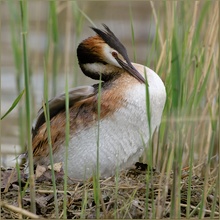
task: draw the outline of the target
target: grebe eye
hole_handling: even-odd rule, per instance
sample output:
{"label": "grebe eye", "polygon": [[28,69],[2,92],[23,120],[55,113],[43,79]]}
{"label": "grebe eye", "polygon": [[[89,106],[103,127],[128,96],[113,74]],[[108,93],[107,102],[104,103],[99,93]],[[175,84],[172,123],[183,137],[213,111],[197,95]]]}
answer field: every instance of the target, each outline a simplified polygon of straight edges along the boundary
{"label": "grebe eye", "polygon": [[117,52],[113,51],[112,54],[112,55],[114,58],[118,58],[118,56]]}

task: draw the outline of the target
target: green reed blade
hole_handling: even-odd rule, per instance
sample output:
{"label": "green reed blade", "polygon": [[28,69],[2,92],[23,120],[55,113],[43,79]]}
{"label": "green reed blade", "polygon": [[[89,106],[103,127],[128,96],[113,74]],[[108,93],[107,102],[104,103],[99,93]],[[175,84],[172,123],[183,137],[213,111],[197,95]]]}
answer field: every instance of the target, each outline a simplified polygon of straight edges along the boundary
{"label": "green reed blade", "polygon": [[68,73],[66,73],[65,93],[65,107],[66,117],[65,134],[65,153],[64,170],[64,191],[63,208],[63,215],[66,220],[67,217],[67,193],[68,169],[68,156],[69,142],[70,124],[69,104],[69,91],[68,84],[69,80],[68,77]]}
{"label": "green reed blade", "polygon": [[47,138],[49,150],[49,156],[51,168],[52,179],[53,191],[54,195],[55,213],[56,218],[60,217],[59,216],[58,203],[57,195],[56,182],[55,172],[54,170],[53,151],[52,141],[51,134],[51,127],[50,122],[51,124],[50,117],[50,112],[48,100],[48,75],[46,70],[45,61],[44,62],[44,98],[43,107],[45,119],[47,130]]}
{"label": "green reed blade", "polygon": [[129,6],[129,10],[130,14],[129,12],[130,18],[131,30],[132,36],[132,40],[133,54],[134,58],[133,59],[135,60],[132,60],[136,63],[137,56],[136,55],[135,39],[134,32],[133,18],[132,13],[132,8],[130,3]]}
{"label": "green reed blade", "polygon": [[27,37],[28,29],[27,6],[27,2],[27,0],[20,1],[21,18],[22,22],[22,33],[23,53],[24,70],[25,90],[26,109],[27,127],[27,142],[28,154],[29,174],[30,189],[31,205],[31,212],[36,213],[35,195],[34,168],[33,170],[34,165],[33,160],[32,141],[31,126],[31,97],[30,88],[29,83],[30,85],[29,70],[28,58]]}
{"label": "green reed blade", "polygon": [[1,118],[1,120],[7,116],[17,105],[21,99],[25,91],[26,90],[23,90],[14,101],[11,106],[8,110]]}

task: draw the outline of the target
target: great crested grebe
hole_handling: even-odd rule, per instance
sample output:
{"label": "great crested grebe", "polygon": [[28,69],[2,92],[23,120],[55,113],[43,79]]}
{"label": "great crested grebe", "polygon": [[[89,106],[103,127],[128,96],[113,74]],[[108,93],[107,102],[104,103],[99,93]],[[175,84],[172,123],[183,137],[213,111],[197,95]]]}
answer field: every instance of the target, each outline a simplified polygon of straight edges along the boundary
{"label": "great crested grebe", "polygon": [[[147,144],[150,135],[160,124],[166,98],[165,86],[159,76],[152,70],[145,66],[130,62],[125,48],[111,30],[104,24],[105,31],[92,27],[97,35],[84,40],[79,45],[77,49],[77,54],[80,68],[85,75],[96,80],[100,79],[100,74],[102,79],[100,104],[101,108],[99,134],[99,164],[100,176],[103,178],[114,175],[116,169],[122,170],[127,168],[137,162]],[[77,87],[69,91],[70,133],[70,139],[68,151],[68,177],[75,179],[91,178],[96,169],[97,161],[98,107],[98,84],[93,85]],[[65,94],[62,94],[49,101],[52,145],[54,163],[60,162],[64,162],[65,158]],[[46,127],[43,109],[40,109],[33,129],[32,140],[34,161],[35,165],[50,165],[49,155],[48,136],[46,131]],[[151,132],[149,132],[149,128],[147,115],[146,90],[146,86],[148,86],[150,104]],[[145,73],[147,77],[147,83],[145,83]]]}

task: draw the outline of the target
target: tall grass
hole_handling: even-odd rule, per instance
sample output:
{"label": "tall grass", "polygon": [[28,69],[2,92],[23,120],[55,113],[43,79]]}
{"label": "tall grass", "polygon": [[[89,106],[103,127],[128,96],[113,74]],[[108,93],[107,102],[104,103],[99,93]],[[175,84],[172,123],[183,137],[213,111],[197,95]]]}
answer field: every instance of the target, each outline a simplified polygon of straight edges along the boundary
{"label": "tall grass", "polygon": [[[81,10],[79,6],[77,1],[73,1],[72,4],[72,11],[75,28],[74,41],[74,45],[75,49],[77,47],[79,43],[79,39],[81,35],[81,33],[83,29],[84,17],[83,13],[81,13]],[[77,86],[79,82],[78,78],[78,74],[76,74],[78,71],[78,61],[77,56],[74,57],[73,72],[74,73],[73,76],[74,78],[73,83],[73,87],[75,87]]]}
{"label": "tall grass", "polygon": [[[19,34],[18,33],[18,28],[20,25],[21,21],[21,17],[18,10],[16,10],[16,6],[11,3],[13,2],[9,1],[8,2],[8,6],[11,17],[10,18],[10,23],[11,41],[15,66],[16,76],[16,86],[17,94],[21,94],[22,89],[23,85],[22,76],[22,46],[20,43],[21,38]],[[24,119],[25,121],[24,114],[24,109],[20,101],[18,104],[18,114],[19,134],[19,145],[24,147],[25,143],[25,130],[23,125]]]}
{"label": "tall grass", "polygon": [[[188,202],[188,206],[190,202],[190,193],[192,173],[202,175],[201,171],[196,170],[192,167],[202,163],[205,176],[203,198],[200,204],[200,218],[204,217],[205,199],[207,195],[207,182],[211,167],[210,155],[213,155],[214,142],[216,139],[215,133],[217,125],[218,97],[217,93],[218,87],[213,80],[218,78],[217,72],[219,68],[217,65],[218,53],[215,48],[217,44],[217,31],[215,27],[218,16],[217,3],[205,2],[194,2],[192,10],[193,16],[185,12],[188,10],[187,5],[193,4],[188,2],[165,2],[163,9],[166,8],[166,16],[164,20],[164,24],[160,23],[158,27],[159,33],[164,33],[161,53],[157,60],[164,60],[157,69],[159,75],[161,75],[165,82],[167,93],[167,101],[164,113],[164,119],[161,125],[160,132],[160,138],[164,144],[173,150],[173,166],[167,167],[167,171],[171,168],[174,173],[171,206],[171,217],[179,218],[180,209],[180,203],[179,198],[181,193],[180,186],[182,168],[186,166],[190,167],[189,175]],[[168,161],[161,160],[168,147],[156,150],[161,151],[154,163],[163,168]],[[187,216],[190,216],[189,206],[187,209]],[[158,7],[158,12],[154,12],[156,17],[159,13],[160,9]],[[155,6],[151,1],[153,10]],[[166,52],[162,52],[164,47]],[[154,49],[158,51],[159,47]],[[209,13],[213,10],[212,15]],[[211,21],[211,25],[207,24]],[[204,29],[208,27],[208,31]]]}
{"label": "tall grass", "polygon": [[27,1],[23,0],[25,1],[20,1],[21,20],[22,24],[22,33],[23,53],[24,74],[25,84],[25,92],[26,108],[27,128],[27,142],[28,154],[29,174],[30,189],[31,205],[31,211],[36,214],[35,194],[35,184],[34,175],[33,164],[34,166],[33,159],[32,142],[31,127],[32,123],[31,118],[31,111],[30,88],[29,83],[30,85],[29,70],[28,58],[27,39],[28,24],[27,9]]}
{"label": "tall grass", "polygon": [[66,146],[65,152],[65,156],[64,173],[65,171],[64,178],[64,194],[63,211],[64,215],[63,216],[66,220],[67,216],[67,201],[68,203],[67,196],[67,191],[68,171],[68,156],[69,142],[70,124],[69,105],[69,77],[68,77],[70,73],[70,55],[71,35],[71,28],[72,22],[71,24],[72,19],[71,2],[67,2],[67,8],[66,25],[65,30],[66,28],[66,33],[65,58],[65,65],[64,63],[65,69],[66,80],[65,85],[65,93],[66,97],[65,102],[66,120],[65,133],[65,148]]}
{"label": "tall grass", "polygon": [[50,21],[48,26],[49,32],[49,36],[51,37],[49,42],[52,45],[48,44],[49,48],[47,49],[51,48],[52,52],[52,68],[51,70],[53,74],[52,75],[52,80],[53,84],[52,89],[52,95],[55,96],[57,92],[57,84],[58,66],[58,51],[59,35],[57,19],[57,2],[55,1],[50,1],[50,15],[49,21]]}
{"label": "tall grass", "polygon": [[[204,218],[205,212],[207,195],[211,189],[218,186],[218,179],[213,187],[208,184],[209,175],[216,175],[219,162],[212,159],[217,151],[219,124],[217,117],[219,106],[218,90],[220,86],[216,82],[219,76],[219,68],[218,64],[219,54],[217,47],[218,2],[204,1],[193,2],[189,1],[165,1],[158,3],[151,0],[150,4],[152,13],[151,19],[152,23],[151,29],[155,25],[155,36],[152,42],[146,39],[146,43],[151,43],[150,49],[146,54],[146,65],[155,70],[165,83],[167,94],[167,99],[162,121],[158,134],[153,136],[146,153],[143,157],[143,161],[151,165],[148,169],[146,175],[146,187],[145,218],[161,218],[168,194],[168,186],[172,184],[170,208],[170,218],[180,218],[181,206],[181,185],[183,169],[189,169],[187,197],[186,217],[190,218],[198,210],[198,218]],[[74,22],[75,28],[74,42],[76,47],[83,29],[88,27],[82,26],[85,18],[94,26],[95,25],[87,13],[79,7],[77,2],[66,3],[61,6],[68,7],[67,12],[65,39],[64,62],[66,78],[65,90],[66,94],[66,140],[64,196],[63,217],[67,219],[67,165],[69,138],[68,86],[69,76],[71,72],[70,48],[72,38],[71,31],[72,22]],[[21,90],[21,83],[19,79],[21,68],[21,55],[23,51],[23,58],[25,77],[27,125],[27,138],[29,150],[30,178],[32,205],[32,211],[35,212],[34,199],[33,165],[31,145],[30,87],[27,40],[27,14],[26,1],[21,1],[21,15],[23,48],[18,47],[14,26],[15,22],[11,24],[12,41],[17,72],[17,89],[19,94]],[[48,25],[48,47],[46,51],[46,73],[52,72],[52,96],[57,94],[57,79],[61,55],[59,53],[58,46],[60,41],[58,23],[58,10],[61,4],[53,1],[49,3],[49,12],[50,25]],[[196,209],[191,209],[192,178],[195,174],[204,177],[202,198]],[[96,205],[96,218],[100,217],[100,205],[101,193],[99,177],[99,166],[98,166],[93,180],[94,192],[94,198]],[[161,173],[159,183],[163,189],[156,195],[150,191],[149,184],[152,179],[152,167],[156,167]],[[140,58],[135,47],[138,43],[135,38],[135,27],[133,10],[131,5],[128,11],[131,29],[131,39],[135,60]],[[84,188],[84,197],[82,202],[81,217],[86,217],[86,208],[88,201],[88,191]],[[136,192],[133,193],[123,208],[125,215],[128,211],[128,208],[134,198]],[[216,191],[210,216],[215,216],[215,204],[217,203],[219,191]],[[74,86],[78,84],[77,65],[76,58],[74,64]],[[148,89],[146,89],[146,104],[147,112],[150,113],[150,107]],[[56,214],[58,218],[58,212],[55,181],[53,176]],[[118,172],[116,176],[115,197],[117,198],[119,186]],[[118,219],[120,211],[117,207],[118,202],[116,198],[114,217]],[[99,164],[99,129],[98,125],[97,150],[97,164]],[[98,99],[98,114],[100,118],[100,107],[101,93],[99,92]],[[49,114],[47,105],[46,110],[47,120],[49,124]],[[165,176],[173,176],[172,183]],[[150,125],[150,114],[146,115]],[[13,15],[17,10],[10,8]],[[23,143],[24,136],[19,143]],[[47,78],[44,83],[49,83]],[[45,100],[49,99],[47,94]],[[99,82],[99,91],[101,86]]]}
{"label": "tall grass", "polygon": [[53,148],[51,135],[50,122],[50,112],[48,100],[48,73],[46,72],[46,68],[45,66],[44,75],[44,96],[43,107],[45,118],[46,125],[47,129],[47,136],[49,152],[49,157],[51,166],[52,180],[53,189],[54,195],[55,211],[55,215],[57,219],[59,215],[58,216],[59,211],[58,208],[57,196],[56,183],[55,173],[53,165],[54,164],[53,159]]}

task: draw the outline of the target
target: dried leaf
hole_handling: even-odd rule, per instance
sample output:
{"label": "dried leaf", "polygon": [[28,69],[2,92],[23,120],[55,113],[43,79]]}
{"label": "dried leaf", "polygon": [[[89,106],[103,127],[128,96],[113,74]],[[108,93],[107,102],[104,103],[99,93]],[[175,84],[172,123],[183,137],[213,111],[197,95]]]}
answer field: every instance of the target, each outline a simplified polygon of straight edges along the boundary
{"label": "dried leaf", "polygon": [[[57,163],[53,164],[53,168],[55,172],[60,172],[62,167],[62,162]],[[49,165],[48,168],[49,169],[51,170],[51,165]]]}
{"label": "dried leaf", "polygon": [[46,167],[39,165],[37,165],[35,173],[36,180],[37,179],[41,176],[43,175],[46,170]]}
{"label": "dried leaf", "polygon": [[12,185],[11,184],[17,181],[17,172],[16,174],[15,169],[9,169],[11,170],[2,171],[1,174],[1,189],[4,189],[3,193],[4,191],[4,193],[8,192],[8,188]]}

